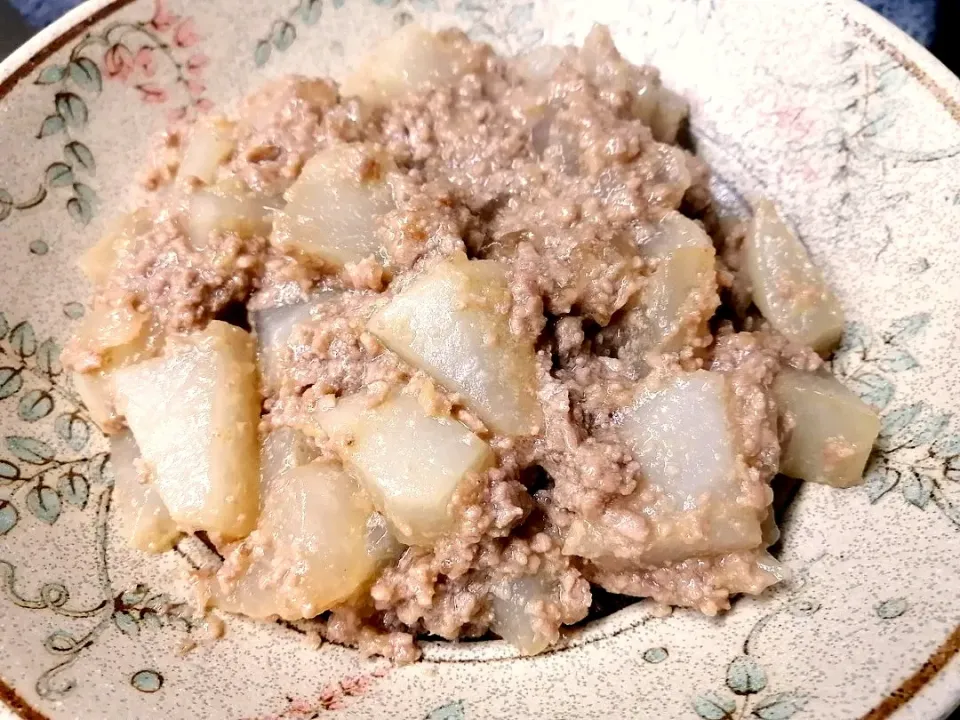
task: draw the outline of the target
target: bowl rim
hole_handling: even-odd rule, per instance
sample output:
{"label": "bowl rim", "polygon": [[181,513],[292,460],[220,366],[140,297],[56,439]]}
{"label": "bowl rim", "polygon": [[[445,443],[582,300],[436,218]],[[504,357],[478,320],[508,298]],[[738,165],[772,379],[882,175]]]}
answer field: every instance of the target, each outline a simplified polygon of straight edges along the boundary
{"label": "bowl rim", "polygon": [[[925,88],[960,126],[960,79],[926,48],[883,16],[858,0],[819,0],[827,10],[835,13],[860,36],[900,65]],[[913,700],[922,692],[937,714],[930,720],[946,720],[960,705],[960,634],[959,623],[917,670],[875,704],[860,720],[907,719],[916,717]],[[41,64],[91,26],[120,10],[142,0],[86,0],[38,32],[0,63],[0,103]],[[11,712],[13,717],[25,720],[52,720],[31,705],[0,675],[0,718]],[[638,603],[600,621],[604,626],[584,631],[591,641],[594,635],[616,634],[624,619],[630,627],[635,623],[626,618],[610,623],[618,615],[625,615],[638,608]],[[939,681],[937,688],[932,687],[934,679]]]}

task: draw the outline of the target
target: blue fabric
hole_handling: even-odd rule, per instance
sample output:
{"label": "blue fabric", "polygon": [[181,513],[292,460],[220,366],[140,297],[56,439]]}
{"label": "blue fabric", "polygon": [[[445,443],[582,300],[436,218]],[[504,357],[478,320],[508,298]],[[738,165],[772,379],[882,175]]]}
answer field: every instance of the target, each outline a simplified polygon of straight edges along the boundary
{"label": "blue fabric", "polygon": [[[933,41],[937,0],[862,0],[869,6],[883,14],[923,44],[928,45]],[[80,0],[10,0],[11,4],[18,9],[29,24],[36,28],[40,28],[52,22],[68,10],[79,4]],[[945,2],[955,2],[958,0],[941,0]]]}
{"label": "blue fabric", "polygon": [[[917,40],[925,45],[930,45],[934,36],[937,7],[937,0],[862,0],[869,6],[884,15]],[[944,2],[955,2],[958,0],[940,0]]]}
{"label": "blue fabric", "polygon": [[31,26],[37,29],[41,28],[51,23],[69,10],[79,4],[81,0],[9,0],[10,4],[14,6]]}

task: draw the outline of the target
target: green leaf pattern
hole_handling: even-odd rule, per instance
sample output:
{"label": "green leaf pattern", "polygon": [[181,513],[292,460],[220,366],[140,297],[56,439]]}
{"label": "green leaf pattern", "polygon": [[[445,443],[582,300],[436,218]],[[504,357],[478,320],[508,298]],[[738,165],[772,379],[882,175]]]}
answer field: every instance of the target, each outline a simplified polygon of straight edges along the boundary
{"label": "green leaf pattern", "polygon": [[6,500],[0,500],[0,537],[11,531],[16,525],[19,519],[19,515],[15,506],[10,502]]}
{"label": "green leaf pattern", "polygon": [[875,334],[861,324],[852,324],[847,327],[841,346],[831,364],[833,371],[869,404],[881,411],[881,429],[877,447],[865,474],[865,492],[870,503],[875,504],[896,489],[905,507],[920,510],[935,509],[955,526],[960,527],[960,503],[953,496],[960,481],[960,433],[952,429],[953,413],[939,410],[923,400],[900,405],[895,402],[898,376],[921,367],[909,344],[921,337],[930,322],[930,314],[918,313],[892,321],[886,330]]}
{"label": "green leaf pattern", "polygon": [[767,687],[767,678],[765,672],[753,658],[746,656],[741,656],[734,659],[728,666],[726,677],[727,687],[737,695],[750,695],[758,693]]}
{"label": "green leaf pattern", "polygon": [[39,519],[48,524],[54,524],[59,517],[61,510],[61,502],[59,494],[52,488],[42,485],[38,485],[30,490],[26,497],[26,505],[29,511]]}
{"label": "green leaf pattern", "polygon": [[52,461],[55,456],[53,448],[47,443],[36,438],[20,436],[7,436],[6,441],[7,449],[18,459],[33,465],[43,465]]}
{"label": "green leaf pattern", "polygon": [[705,720],[731,720],[737,708],[736,701],[729,697],[712,692],[708,692],[696,697],[693,702],[693,708],[699,717]]}
{"label": "green leaf pattern", "polygon": [[805,696],[795,693],[780,693],[764,700],[753,709],[752,714],[762,720],[788,720],[803,708],[807,701]]}

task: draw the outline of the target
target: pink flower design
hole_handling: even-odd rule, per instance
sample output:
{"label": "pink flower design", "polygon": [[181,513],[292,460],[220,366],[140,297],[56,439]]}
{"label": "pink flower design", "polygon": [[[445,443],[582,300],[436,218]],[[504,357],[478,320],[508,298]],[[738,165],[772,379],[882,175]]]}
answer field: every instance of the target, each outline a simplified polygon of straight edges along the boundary
{"label": "pink flower design", "polygon": [[193,74],[200,74],[203,68],[207,66],[210,61],[208,56],[201,52],[189,57],[186,63],[187,72]]}
{"label": "pink flower design", "polygon": [[177,108],[173,109],[168,112],[168,121],[172,124],[178,123],[187,117],[188,109],[185,105]]}
{"label": "pink flower design", "polygon": [[106,51],[104,58],[104,64],[108,77],[118,79],[122,82],[126,82],[134,70],[134,59],[130,50],[125,46],[121,44],[115,44]]}
{"label": "pink flower design", "polygon": [[137,52],[133,59],[133,63],[136,68],[142,72],[145,77],[153,77],[156,71],[154,60],[154,49],[150,47],[142,47]]}
{"label": "pink flower design", "polygon": [[196,100],[194,104],[196,108],[202,112],[208,112],[215,107],[214,103],[210,100],[206,98],[201,98]]}
{"label": "pink flower design", "polygon": [[177,46],[184,48],[190,47],[198,43],[200,38],[195,28],[194,20],[191,18],[187,18],[177,26],[174,32],[174,41]]}
{"label": "pink flower design", "polygon": [[141,93],[141,101],[148,104],[161,104],[167,101],[168,95],[166,90],[158,85],[148,84],[139,84],[134,87]]}
{"label": "pink flower design", "polygon": [[206,90],[206,86],[198,80],[189,79],[186,82],[187,89],[190,95],[194,97],[201,97]]}
{"label": "pink flower design", "polygon": [[150,21],[150,25],[159,32],[163,32],[169,29],[179,21],[179,17],[171,13],[166,6],[166,0],[155,0],[155,9],[153,17]]}

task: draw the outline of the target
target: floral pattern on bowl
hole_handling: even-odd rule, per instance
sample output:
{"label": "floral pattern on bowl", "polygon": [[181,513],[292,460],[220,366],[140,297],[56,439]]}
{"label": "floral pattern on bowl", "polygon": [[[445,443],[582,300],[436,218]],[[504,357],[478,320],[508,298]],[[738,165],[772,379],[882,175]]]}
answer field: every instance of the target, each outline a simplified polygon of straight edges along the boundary
{"label": "floral pattern on bowl", "polygon": [[[184,0],[94,0],[42,34],[2,66],[0,88],[8,162],[0,172],[0,653],[0,699],[23,718],[190,717],[304,720],[325,715],[473,720],[510,717],[588,718],[631,717],[735,719],[937,718],[960,699],[960,671],[953,657],[960,647],[960,424],[953,418],[960,394],[953,381],[960,293],[949,283],[960,256],[954,232],[960,221],[960,83],[904,36],[850,0],[822,0],[798,14],[789,0],[626,0],[589,4],[568,0],[310,0],[188,3]],[[424,662],[398,668],[316,640],[295,627],[230,620],[222,641],[191,610],[182,569],[200,561],[204,548],[189,541],[155,559],[125,550],[111,525],[111,468],[104,443],[59,365],[60,344],[83,313],[85,290],[73,262],[123,204],[151,132],[240,96],[269,77],[288,72],[339,74],[378,37],[414,19],[435,27],[456,24],[512,53],[541,43],[579,41],[594,20],[609,23],[628,57],[661,65],[668,83],[693,98],[692,135],[716,172],[718,195],[736,209],[752,193],[775,196],[843,296],[852,319],[832,369],[883,414],[883,434],[863,487],[842,492],[803,486],[788,513],[781,555],[793,578],[761,598],[740,599],[728,615],[711,620],[682,610],[661,618],[642,602],[568,634],[561,649],[525,660],[501,643],[426,644]]]}

